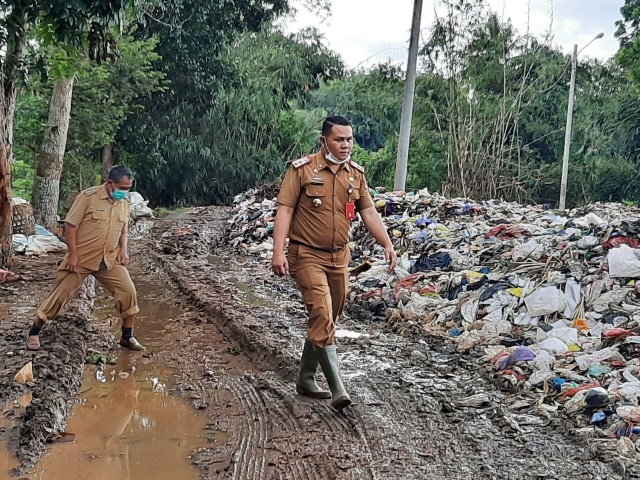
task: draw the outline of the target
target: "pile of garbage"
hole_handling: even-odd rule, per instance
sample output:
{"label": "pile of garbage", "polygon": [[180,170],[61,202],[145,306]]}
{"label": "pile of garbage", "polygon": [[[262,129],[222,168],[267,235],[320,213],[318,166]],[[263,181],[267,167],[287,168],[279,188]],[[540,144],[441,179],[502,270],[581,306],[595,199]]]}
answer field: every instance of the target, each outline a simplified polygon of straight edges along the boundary
{"label": "pile of garbage", "polygon": [[155,216],[152,209],[148,205],[148,200],[145,200],[141,194],[137,192],[129,192],[129,204],[130,210],[128,230],[129,238],[136,239],[144,237],[153,228]]}
{"label": "pile of garbage", "polygon": [[233,202],[233,214],[228,220],[224,234],[219,238],[220,245],[228,245],[239,252],[258,255],[266,259],[271,258],[273,250],[273,241],[272,237],[275,218],[277,211],[277,204],[276,197],[280,186],[276,184],[269,184],[251,189],[234,197]]}
{"label": "pile of garbage", "polygon": [[[595,203],[563,214],[538,206],[528,206],[494,200],[478,203],[463,199],[450,199],[424,191],[399,194],[373,191],[375,204],[399,254],[399,266],[389,274],[380,248],[360,221],[353,222],[350,298],[405,333],[449,337],[459,350],[481,352],[499,387],[508,391],[533,392],[543,397],[538,409],[545,415],[562,408],[579,419],[586,431],[599,431],[624,438],[640,433],[634,425],[640,418],[640,209],[613,203]],[[224,241],[235,249],[269,259],[272,251],[272,229],[277,208],[275,199],[252,189],[234,198],[234,213],[224,234]]]}

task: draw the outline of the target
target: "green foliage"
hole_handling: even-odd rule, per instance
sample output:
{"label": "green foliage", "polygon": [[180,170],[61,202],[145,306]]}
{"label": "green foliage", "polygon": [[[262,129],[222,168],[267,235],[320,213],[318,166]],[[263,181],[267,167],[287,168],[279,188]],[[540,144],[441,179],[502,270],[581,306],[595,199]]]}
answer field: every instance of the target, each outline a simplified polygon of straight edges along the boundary
{"label": "green foliage", "polygon": [[[60,203],[64,204],[66,197],[70,194],[93,185],[100,181],[100,153],[103,146],[113,142],[116,134],[127,116],[144,109],[142,98],[148,98],[153,92],[165,91],[167,87],[163,74],[153,69],[153,62],[160,60],[155,50],[157,39],[135,40],[130,34],[122,37],[116,36],[119,47],[119,57],[117,61],[98,64],[75,57],[76,80],[74,88],[71,114],[61,186]],[[13,178],[13,186],[22,193],[33,184],[33,162],[36,151],[40,148],[47,119],[52,87],[59,72],[49,67],[61,64],[60,48],[47,48],[39,52],[39,56],[31,59],[33,71],[37,72],[22,89],[18,97],[15,119],[15,139]]]}
{"label": "green foliage", "polygon": [[[178,94],[175,84],[187,80],[182,72],[174,72],[176,57],[165,66],[172,89],[171,95],[156,94],[148,103],[149,114],[134,116],[120,133],[119,144],[130,153],[138,174],[140,190],[156,205],[176,205],[225,202],[239,191],[258,183],[274,180],[283,172],[286,160],[302,155],[312,142],[311,138],[320,125],[319,111],[302,112],[297,106],[303,104],[307,92],[318,85],[322,79],[337,78],[342,74],[342,64],[337,56],[323,46],[317,32],[309,30],[297,35],[287,36],[277,31],[266,29],[260,32],[240,34],[235,44],[226,51],[224,64],[215,54],[202,57],[194,51],[194,61],[207,63],[197,68],[207,71],[215,68],[215,74],[204,82]],[[197,48],[186,43],[183,48]],[[205,28],[201,25],[192,25],[196,29]]]}
{"label": "green foliage", "polygon": [[616,57],[617,62],[626,69],[637,88],[640,88],[640,38],[639,34],[640,24],[640,0],[625,0],[624,4],[620,10],[622,17],[616,24],[617,29],[615,35],[621,45]]}
{"label": "green foliage", "polygon": [[399,128],[402,103],[403,87],[402,73],[398,67],[390,64],[380,64],[368,71],[353,72],[344,79],[323,84],[317,91],[311,92],[307,105],[311,107],[320,107],[332,114],[340,114],[349,118],[353,125],[355,141],[362,147],[368,150],[377,150],[383,147],[388,137],[392,136]]}

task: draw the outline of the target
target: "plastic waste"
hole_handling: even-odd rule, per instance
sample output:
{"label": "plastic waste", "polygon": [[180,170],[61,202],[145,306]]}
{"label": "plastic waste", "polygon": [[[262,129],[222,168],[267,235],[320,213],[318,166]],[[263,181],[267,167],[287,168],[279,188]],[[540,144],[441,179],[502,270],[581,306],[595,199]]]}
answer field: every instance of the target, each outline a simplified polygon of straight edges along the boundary
{"label": "plastic waste", "polygon": [[611,249],[607,257],[610,278],[640,278],[640,260],[637,255],[637,251],[626,245],[622,245],[618,247]]}
{"label": "plastic waste", "polygon": [[540,342],[539,346],[540,350],[543,350],[554,355],[561,355],[565,353],[569,350],[567,345],[562,340],[558,338],[552,337],[553,338],[548,338]]}
{"label": "plastic waste", "polygon": [[559,328],[554,328],[547,332],[547,338],[556,338],[560,340],[566,344],[577,344],[578,340],[578,330],[574,328],[566,327],[557,327]]}
{"label": "plastic waste", "polygon": [[547,315],[562,311],[567,307],[564,295],[562,293],[557,287],[550,286],[541,288],[525,298],[524,302],[527,307],[529,315],[533,317]]}
{"label": "plastic waste", "polygon": [[606,389],[600,387],[596,387],[585,392],[584,401],[584,406],[591,408],[597,408],[606,406],[609,402],[609,395]]}
{"label": "plastic waste", "polygon": [[579,356],[576,356],[575,360],[580,369],[584,370],[593,365],[599,363],[612,357],[616,353],[610,348],[608,347],[593,353]]}

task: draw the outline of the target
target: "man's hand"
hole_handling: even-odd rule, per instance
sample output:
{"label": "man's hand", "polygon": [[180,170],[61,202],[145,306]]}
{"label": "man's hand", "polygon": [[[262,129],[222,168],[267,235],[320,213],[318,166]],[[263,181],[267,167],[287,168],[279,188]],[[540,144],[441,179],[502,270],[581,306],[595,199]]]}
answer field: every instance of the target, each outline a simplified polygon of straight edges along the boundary
{"label": "man's hand", "polygon": [[289,275],[289,267],[287,259],[284,252],[274,252],[272,259],[272,267],[273,271],[276,275],[281,276]]}
{"label": "man's hand", "polygon": [[129,256],[127,251],[120,250],[118,254],[118,262],[124,266],[127,266],[129,263]]}
{"label": "man's hand", "polygon": [[393,245],[387,245],[384,250],[385,260],[389,263],[389,267],[388,271],[389,273],[393,273],[397,265],[397,256],[393,248]]}
{"label": "man's hand", "polygon": [[370,207],[359,212],[366,227],[369,231],[380,244],[384,246],[384,251],[385,259],[389,264],[388,272],[391,273],[394,271],[397,264],[397,257],[390,239],[380,216],[374,207]]}
{"label": "man's hand", "polygon": [[67,260],[67,270],[71,272],[76,272],[77,270],[78,262],[79,262],[77,254],[72,254],[70,253]]}

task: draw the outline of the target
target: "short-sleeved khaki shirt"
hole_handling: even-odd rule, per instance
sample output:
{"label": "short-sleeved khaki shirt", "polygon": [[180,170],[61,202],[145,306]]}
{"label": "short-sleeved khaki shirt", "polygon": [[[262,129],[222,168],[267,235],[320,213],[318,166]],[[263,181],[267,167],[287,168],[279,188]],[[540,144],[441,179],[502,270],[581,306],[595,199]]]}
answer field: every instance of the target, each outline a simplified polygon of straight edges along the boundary
{"label": "short-sleeved khaki shirt", "polygon": [[[115,263],[119,250],[119,241],[121,234],[126,233],[129,215],[129,204],[128,200],[117,201],[111,198],[105,184],[84,190],[79,194],[64,221],[77,228],[76,243],[79,266],[97,272],[103,259],[109,271]],[[58,269],[66,271],[67,255]]]}
{"label": "short-sleeved khaki shirt", "polygon": [[374,206],[362,168],[354,162],[345,162],[334,175],[320,152],[301,159],[294,161],[285,176],[278,197],[278,203],[294,209],[289,235],[291,241],[323,250],[334,251],[345,247],[349,241],[350,229],[352,220],[348,219],[346,213],[347,202],[354,202],[356,211],[361,211]]}

